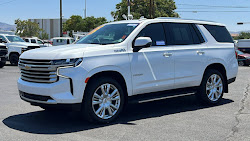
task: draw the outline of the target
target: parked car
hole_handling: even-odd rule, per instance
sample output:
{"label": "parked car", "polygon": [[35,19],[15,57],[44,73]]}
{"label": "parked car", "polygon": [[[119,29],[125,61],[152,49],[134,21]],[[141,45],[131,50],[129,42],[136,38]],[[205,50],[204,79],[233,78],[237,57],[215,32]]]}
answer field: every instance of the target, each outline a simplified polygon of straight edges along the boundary
{"label": "parked car", "polygon": [[26,43],[24,40],[19,37],[15,35],[0,34],[0,38],[1,38],[3,43],[7,46],[8,52],[7,56],[10,61],[11,64],[14,65],[18,65],[19,57],[22,53],[28,50],[33,49],[40,48],[39,45],[30,43]]}
{"label": "parked car", "polygon": [[53,45],[54,46],[63,45],[72,44],[74,41],[74,39],[70,37],[57,37],[52,39]]}
{"label": "parked car", "polygon": [[5,46],[6,45],[2,43],[2,39],[0,39],[0,68],[3,68],[5,66],[7,58],[7,52],[8,54],[7,47]]}
{"label": "parked car", "polygon": [[238,61],[239,66],[249,66],[250,64],[250,54],[242,52],[238,50],[237,49]]}
{"label": "parked car", "polygon": [[250,53],[250,39],[239,39],[237,43],[237,46],[238,50],[239,50],[246,53]]}
{"label": "parked car", "polygon": [[[21,99],[25,100],[33,105],[42,107],[46,110],[57,107],[69,107],[74,110],[81,110],[82,113],[88,120],[96,122],[110,122],[117,118],[128,101],[139,97],[133,97],[144,94],[142,98],[158,95],[152,92],[171,90],[179,93],[194,92],[199,100],[212,105],[220,102],[224,93],[228,93],[228,84],[235,81],[238,70],[238,65],[236,53],[233,41],[225,25],[217,23],[211,22],[170,18],[157,18],[155,19],[130,20],[107,23],[94,29],[87,35],[74,44],[49,48],[42,48],[23,53],[20,58],[19,68],[21,69],[21,76],[18,82],[18,87]],[[174,94],[167,91],[164,96]]]}
{"label": "parked car", "polygon": [[46,43],[42,40],[37,38],[25,38],[24,41],[30,43],[39,44],[40,47],[51,47],[52,45],[50,43]]}

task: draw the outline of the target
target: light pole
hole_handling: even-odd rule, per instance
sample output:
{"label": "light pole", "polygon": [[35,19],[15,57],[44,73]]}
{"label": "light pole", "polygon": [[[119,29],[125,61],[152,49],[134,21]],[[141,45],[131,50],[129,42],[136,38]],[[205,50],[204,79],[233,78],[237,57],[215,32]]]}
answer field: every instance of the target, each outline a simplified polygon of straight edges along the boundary
{"label": "light pole", "polygon": [[86,13],[87,9],[85,8],[87,8],[86,3],[87,0],[85,0],[85,5],[84,14],[84,18],[86,18]]}
{"label": "light pole", "polygon": [[63,37],[62,28],[62,0],[60,0],[60,37]]}

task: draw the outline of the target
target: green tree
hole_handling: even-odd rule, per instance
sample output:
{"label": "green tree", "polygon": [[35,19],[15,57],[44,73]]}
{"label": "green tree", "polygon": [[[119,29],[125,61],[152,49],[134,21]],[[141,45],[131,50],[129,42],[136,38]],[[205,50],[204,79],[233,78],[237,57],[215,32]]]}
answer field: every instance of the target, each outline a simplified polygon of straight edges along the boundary
{"label": "green tree", "polygon": [[71,30],[77,31],[88,32],[93,29],[105,23],[107,23],[107,19],[103,17],[97,17],[99,18],[92,17],[94,16],[88,17],[83,19],[82,17],[77,15],[74,15],[69,18],[71,19],[69,19],[64,23],[63,27],[63,31],[73,31]]}
{"label": "green tree", "polygon": [[235,37],[233,38],[237,40],[238,39],[250,39],[250,32],[241,32],[238,37]]}
{"label": "green tree", "polygon": [[[175,12],[176,6],[174,0],[151,0],[153,1],[152,4],[152,18],[159,17],[179,17],[178,13]],[[151,18],[150,15],[150,0],[133,0],[135,1],[131,2],[131,14],[133,15],[134,19],[138,19],[142,16],[144,16],[146,18]],[[111,14],[115,21],[124,20],[122,16],[123,14],[127,15],[127,0],[122,0],[122,2],[117,4],[116,6],[116,10],[111,12]]]}
{"label": "green tree", "polygon": [[49,39],[49,35],[43,30],[40,35],[39,38],[43,40],[45,40]]}
{"label": "green tree", "polygon": [[16,29],[16,34],[22,37],[30,37],[34,36],[38,37],[40,33],[43,30],[41,29],[40,29],[38,24],[37,23],[26,20],[22,20],[19,19],[15,20],[15,22],[16,26],[17,24]]}

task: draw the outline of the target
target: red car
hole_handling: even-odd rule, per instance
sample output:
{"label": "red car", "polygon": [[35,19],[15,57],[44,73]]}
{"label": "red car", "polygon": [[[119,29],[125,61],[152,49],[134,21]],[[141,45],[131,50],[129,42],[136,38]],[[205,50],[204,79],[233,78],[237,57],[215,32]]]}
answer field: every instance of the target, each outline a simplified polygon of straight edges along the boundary
{"label": "red car", "polygon": [[241,52],[242,51],[237,50],[238,58],[238,62],[239,66],[249,66],[250,64],[250,54]]}

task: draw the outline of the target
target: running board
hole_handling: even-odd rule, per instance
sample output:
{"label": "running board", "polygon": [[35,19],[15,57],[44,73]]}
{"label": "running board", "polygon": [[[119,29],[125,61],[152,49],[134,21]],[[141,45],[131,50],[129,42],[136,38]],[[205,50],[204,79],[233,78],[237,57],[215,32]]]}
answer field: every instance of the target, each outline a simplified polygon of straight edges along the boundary
{"label": "running board", "polygon": [[197,91],[197,87],[192,87],[190,88],[184,88],[180,89],[172,90],[157,92],[148,93],[144,94],[140,94],[133,96],[128,97],[128,103],[143,103],[147,102],[160,100],[172,98],[185,96],[194,95]]}

